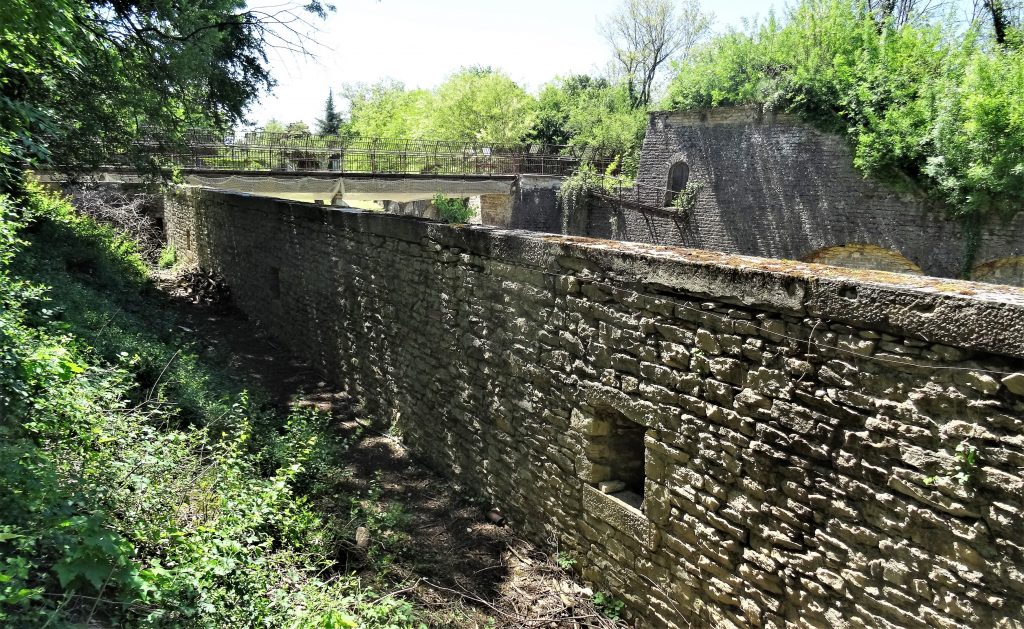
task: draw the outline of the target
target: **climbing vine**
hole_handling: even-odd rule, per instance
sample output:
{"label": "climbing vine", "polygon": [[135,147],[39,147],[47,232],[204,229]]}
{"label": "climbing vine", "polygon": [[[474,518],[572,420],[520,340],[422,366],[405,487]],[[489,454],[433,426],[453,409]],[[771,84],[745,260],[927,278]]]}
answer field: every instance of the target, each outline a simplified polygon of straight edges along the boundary
{"label": "climbing vine", "polygon": [[700,194],[704,188],[704,183],[688,183],[680,192],[675,195],[671,203],[671,207],[685,212],[691,212],[695,207]]}
{"label": "climbing vine", "polygon": [[593,166],[589,164],[585,164],[573,174],[563,181],[557,193],[558,200],[562,210],[562,233],[567,235],[570,231],[569,227],[588,214],[591,195],[600,188],[600,180]]}

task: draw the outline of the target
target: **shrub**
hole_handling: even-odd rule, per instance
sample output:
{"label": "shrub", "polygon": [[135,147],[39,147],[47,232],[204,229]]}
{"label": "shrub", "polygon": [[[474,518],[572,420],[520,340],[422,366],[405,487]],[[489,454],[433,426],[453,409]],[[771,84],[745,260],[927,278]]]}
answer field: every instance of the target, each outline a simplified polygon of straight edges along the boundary
{"label": "shrub", "polygon": [[439,216],[442,221],[452,224],[461,224],[468,223],[475,213],[473,209],[469,207],[465,200],[461,199],[447,197],[438,193],[433,199],[433,204],[438,210]]}
{"label": "shrub", "polygon": [[177,261],[176,251],[173,245],[166,245],[160,252],[158,262],[159,268],[168,269],[174,266]]}
{"label": "shrub", "polygon": [[931,24],[920,20],[902,25],[893,20],[881,21],[865,4],[831,0],[803,0],[788,11],[785,17],[752,24],[746,31],[722,34],[677,67],[666,105],[677,110],[736,104],[756,104],[772,110],[791,111],[828,130],[846,133],[853,147],[856,166],[865,173],[924,190],[959,215],[1013,214],[1024,205],[1024,100],[1024,49],[994,45],[979,34],[979,26]]}
{"label": "shrub", "polygon": [[108,228],[76,214],[62,201],[32,193],[21,208],[0,195],[0,452],[0,626],[267,626],[404,627],[413,625],[410,604],[369,590],[354,576],[340,576],[327,523],[300,493],[316,466],[334,456],[324,416],[305,410],[283,415],[244,392],[202,362],[196,342],[180,337],[174,316],[146,299],[149,279],[132,244]]}

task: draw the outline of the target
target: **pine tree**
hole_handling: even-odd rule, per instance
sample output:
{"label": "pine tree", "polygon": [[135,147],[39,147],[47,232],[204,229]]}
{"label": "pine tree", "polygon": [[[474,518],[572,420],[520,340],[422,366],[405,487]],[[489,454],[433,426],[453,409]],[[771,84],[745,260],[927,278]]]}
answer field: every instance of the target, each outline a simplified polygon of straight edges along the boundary
{"label": "pine tree", "polygon": [[339,134],[341,130],[342,120],[340,113],[335,108],[333,97],[333,90],[330,90],[325,105],[325,111],[323,119],[317,119],[317,132],[323,135],[335,135]]}

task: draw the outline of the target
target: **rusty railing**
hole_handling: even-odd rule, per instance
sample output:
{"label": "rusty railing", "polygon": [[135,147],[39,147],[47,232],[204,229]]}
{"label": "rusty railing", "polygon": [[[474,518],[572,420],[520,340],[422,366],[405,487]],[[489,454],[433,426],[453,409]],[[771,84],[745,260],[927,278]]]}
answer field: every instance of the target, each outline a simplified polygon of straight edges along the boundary
{"label": "rusty railing", "polygon": [[135,150],[156,160],[161,166],[204,171],[254,171],[395,174],[438,175],[508,175],[531,174],[565,176],[572,174],[584,163],[591,163],[602,172],[616,155],[602,149],[541,144],[504,145],[456,141],[371,138],[351,139],[335,136],[257,131],[235,136],[208,130],[195,129],[187,131],[181,139],[172,141],[155,134],[148,134],[135,143]]}

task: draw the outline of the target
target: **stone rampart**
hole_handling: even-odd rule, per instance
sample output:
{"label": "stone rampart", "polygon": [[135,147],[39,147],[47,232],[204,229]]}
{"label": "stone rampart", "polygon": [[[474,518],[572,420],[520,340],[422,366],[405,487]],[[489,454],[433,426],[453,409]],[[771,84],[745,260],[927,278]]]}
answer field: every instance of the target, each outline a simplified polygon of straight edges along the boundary
{"label": "stone rampart", "polygon": [[458,483],[498,504],[518,530],[573,557],[584,579],[626,601],[628,612],[650,627],[1021,627],[1024,607],[1024,290],[689,250],[479,227],[455,227],[409,218],[184,188],[166,202],[168,234],[180,255],[224,276],[238,305],[365,405],[368,416],[395,422],[411,448]]}
{"label": "stone rampart", "polygon": [[[968,237],[961,221],[949,219],[942,207],[932,207],[921,195],[899,190],[865,176],[854,167],[850,149],[845,138],[818,130],[788,114],[762,114],[759,108],[738,107],[688,112],[652,112],[642,148],[638,179],[647,192],[646,204],[664,206],[664,193],[672,166],[682,163],[694,200],[684,212],[667,213],[626,207],[614,209],[598,204],[591,234],[609,233],[607,214],[618,214],[616,237],[632,241],[692,247],[739,254],[808,261],[821,250],[852,246],[849,256],[835,255],[837,261],[853,262],[857,267],[876,260],[855,250],[864,245],[889,252],[877,259],[876,269],[891,269],[894,255],[906,259],[896,266],[915,266],[928,275],[946,277],[976,276],[1024,286],[1024,212],[1009,220],[994,219],[981,227],[972,261],[968,261]],[[994,276],[988,271],[995,262],[1001,272]]]}

